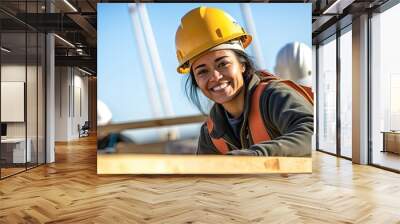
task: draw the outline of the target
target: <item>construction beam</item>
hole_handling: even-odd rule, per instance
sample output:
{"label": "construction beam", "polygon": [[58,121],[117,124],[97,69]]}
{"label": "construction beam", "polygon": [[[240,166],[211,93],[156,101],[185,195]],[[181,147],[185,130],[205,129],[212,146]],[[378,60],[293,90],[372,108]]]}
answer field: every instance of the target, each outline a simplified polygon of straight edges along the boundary
{"label": "construction beam", "polygon": [[335,1],[334,1],[324,10],[323,14],[342,14],[345,9],[355,1],[356,0],[337,0]]}
{"label": "construction beam", "polygon": [[98,129],[98,134],[102,136],[111,133],[118,133],[125,130],[145,128],[158,127],[176,125],[205,122],[206,118],[206,117],[202,115],[196,115],[194,116],[190,116],[180,117],[161,119],[149,120],[132,122],[124,123],[111,124],[103,126],[99,126]]}

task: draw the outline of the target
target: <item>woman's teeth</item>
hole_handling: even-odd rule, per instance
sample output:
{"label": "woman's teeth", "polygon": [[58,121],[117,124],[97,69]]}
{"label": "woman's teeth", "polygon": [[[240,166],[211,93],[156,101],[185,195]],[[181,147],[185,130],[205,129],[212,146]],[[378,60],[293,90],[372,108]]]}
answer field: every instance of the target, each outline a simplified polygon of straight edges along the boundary
{"label": "woman's teeth", "polygon": [[212,88],[213,91],[218,91],[223,89],[227,87],[228,85],[228,83],[223,83],[217,86]]}

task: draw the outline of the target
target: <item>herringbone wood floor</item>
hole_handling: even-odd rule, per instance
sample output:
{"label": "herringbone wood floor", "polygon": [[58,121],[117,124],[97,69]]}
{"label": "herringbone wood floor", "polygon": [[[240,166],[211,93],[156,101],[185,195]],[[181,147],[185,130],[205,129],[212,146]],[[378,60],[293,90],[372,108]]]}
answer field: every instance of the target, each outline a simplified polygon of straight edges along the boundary
{"label": "herringbone wood floor", "polygon": [[78,142],[67,144],[58,144],[56,150],[56,163],[40,167],[4,180],[0,181],[0,223],[174,223],[374,223],[400,223],[400,175],[371,167],[352,165],[351,162],[318,152],[314,154],[314,174],[290,175],[287,179],[277,175],[202,175],[168,176],[164,175],[150,176],[97,176],[96,171],[96,158],[95,139],[91,137]]}

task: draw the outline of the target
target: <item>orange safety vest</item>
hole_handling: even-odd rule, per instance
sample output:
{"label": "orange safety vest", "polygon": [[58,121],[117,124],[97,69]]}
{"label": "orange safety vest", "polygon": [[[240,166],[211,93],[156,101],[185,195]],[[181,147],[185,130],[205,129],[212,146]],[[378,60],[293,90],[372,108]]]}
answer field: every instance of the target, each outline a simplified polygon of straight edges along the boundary
{"label": "orange safety vest", "polygon": [[[260,71],[259,73],[263,78],[262,80],[256,88],[251,98],[251,106],[248,119],[250,132],[252,138],[254,143],[257,144],[263,141],[267,141],[271,140],[267,130],[264,124],[262,115],[260,109],[260,98],[265,89],[270,82],[274,80],[284,83],[301,94],[309,102],[313,105],[313,93],[310,87],[300,85],[290,80],[285,80],[281,79],[276,76],[264,71]],[[206,122],[208,131],[212,141],[214,145],[218,150],[222,154],[226,154],[229,150],[227,143],[222,138],[212,138],[211,133],[213,129],[214,124],[212,120],[209,116]]]}

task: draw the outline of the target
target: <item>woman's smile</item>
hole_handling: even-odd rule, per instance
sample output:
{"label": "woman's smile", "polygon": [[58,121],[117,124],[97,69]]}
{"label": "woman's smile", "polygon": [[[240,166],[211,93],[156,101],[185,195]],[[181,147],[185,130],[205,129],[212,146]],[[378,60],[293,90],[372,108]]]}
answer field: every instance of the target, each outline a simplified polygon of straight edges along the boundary
{"label": "woman's smile", "polygon": [[228,81],[223,81],[225,82],[221,82],[213,87],[210,88],[210,90],[214,92],[219,93],[223,92],[229,85],[230,87],[230,82]]}

